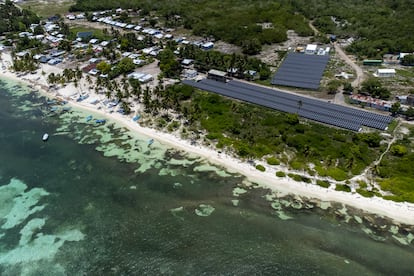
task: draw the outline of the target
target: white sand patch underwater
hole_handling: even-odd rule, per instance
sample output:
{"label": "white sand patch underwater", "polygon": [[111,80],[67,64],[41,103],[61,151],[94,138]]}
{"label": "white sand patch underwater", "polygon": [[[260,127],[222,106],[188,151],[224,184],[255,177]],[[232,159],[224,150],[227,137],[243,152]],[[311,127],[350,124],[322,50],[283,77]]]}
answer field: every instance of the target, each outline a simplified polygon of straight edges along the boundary
{"label": "white sand patch underwater", "polygon": [[23,182],[17,179],[12,178],[9,183],[0,187],[0,199],[2,203],[0,207],[0,238],[3,241],[8,238],[8,230],[14,228],[21,227],[19,232],[20,236],[19,241],[14,248],[9,248],[6,250],[1,246],[0,253],[0,265],[12,266],[17,265],[22,265],[19,275],[35,275],[30,272],[33,262],[42,261],[52,261],[54,257],[66,241],[79,241],[84,239],[84,234],[76,229],[61,230],[58,234],[44,234],[41,231],[46,224],[46,218],[35,217],[30,219],[26,224],[23,224],[27,219],[45,208],[46,204],[42,205],[38,205],[40,200],[50,194],[42,188],[34,188],[27,190],[28,186]]}
{"label": "white sand patch underwater", "polygon": [[197,216],[200,216],[205,217],[209,216],[214,212],[215,208],[213,206],[206,204],[201,204],[200,203],[199,208],[195,209],[195,212]]}
{"label": "white sand patch underwater", "polygon": [[[0,253],[0,264],[15,265],[15,264],[24,263],[43,260],[52,260],[59,250],[63,245],[67,241],[79,241],[83,239],[84,235],[80,231],[75,229],[76,230],[68,230],[62,233],[55,235],[44,235],[41,233],[37,234],[35,239],[23,245],[19,245],[19,246],[9,251],[4,253]],[[25,239],[24,242],[28,242]]]}
{"label": "white sand patch underwater", "polygon": [[20,181],[16,179],[12,179],[8,185],[2,186],[0,188],[0,192],[1,196],[5,203],[1,205],[0,210],[1,220],[5,221],[0,228],[5,229],[10,229],[21,223],[32,214],[42,210],[46,205],[35,206],[40,200],[44,196],[50,195],[44,189],[34,188],[26,192],[27,185]]}

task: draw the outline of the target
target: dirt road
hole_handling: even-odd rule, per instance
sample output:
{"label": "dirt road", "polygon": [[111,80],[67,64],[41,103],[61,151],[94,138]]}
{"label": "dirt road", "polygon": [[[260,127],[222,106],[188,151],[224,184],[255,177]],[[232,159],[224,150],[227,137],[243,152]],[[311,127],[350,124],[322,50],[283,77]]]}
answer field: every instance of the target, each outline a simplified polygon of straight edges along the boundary
{"label": "dirt road", "polygon": [[356,64],[355,62],[350,59],[348,55],[345,54],[345,53],[339,45],[338,45],[335,41],[334,46],[336,52],[342,60],[343,60],[354,69],[356,73],[356,77],[352,84],[353,87],[358,88],[363,81],[364,81],[365,77],[364,73],[361,67]]}
{"label": "dirt road", "polygon": [[[352,82],[352,86],[356,88],[359,88],[360,84],[364,81],[365,77],[362,68],[360,67],[352,60],[350,58],[335,41],[334,46],[335,50],[339,57],[350,66],[352,67],[356,74],[356,79]],[[309,22],[309,27],[314,31],[315,35],[319,34],[320,33],[318,29],[312,24],[312,21]]]}

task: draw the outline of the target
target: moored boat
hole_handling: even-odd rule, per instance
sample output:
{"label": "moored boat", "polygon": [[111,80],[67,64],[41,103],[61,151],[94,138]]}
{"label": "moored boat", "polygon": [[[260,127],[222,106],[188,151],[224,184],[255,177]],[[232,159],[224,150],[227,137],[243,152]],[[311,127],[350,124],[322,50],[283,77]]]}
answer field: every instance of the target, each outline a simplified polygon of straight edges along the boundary
{"label": "moored boat", "polygon": [[96,122],[94,123],[99,124],[105,124],[106,120],[104,119],[98,119],[94,121]]}
{"label": "moored boat", "polygon": [[138,121],[139,120],[141,116],[139,115],[137,115],[133,117],[132,120],[134,121]]}
{"label": "moored boat", "polygon": [[44,133],[42,137],[43,142],[46,142],[47,141],[49,137],[48,133]]}

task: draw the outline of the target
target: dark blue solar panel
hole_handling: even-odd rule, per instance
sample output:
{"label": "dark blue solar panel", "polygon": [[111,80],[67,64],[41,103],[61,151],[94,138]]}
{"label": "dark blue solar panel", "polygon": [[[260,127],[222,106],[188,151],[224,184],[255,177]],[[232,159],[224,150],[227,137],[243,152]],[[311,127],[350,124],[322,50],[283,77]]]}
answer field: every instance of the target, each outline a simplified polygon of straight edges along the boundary
{"label": "dark blue solar panel", "polygon": [[296,113],[301,116],[315,121],[355,131],[359,131],[362,125],[383,130],[387,128],[388,124],[392,121],[392,117],[343,106],[338,105],[315,99],[268,88],[237,81],[230,81],[226,83],[207,79],[197,82],[184,80],[183,83],[193,86],[197,88],[240,100],[256,104],[284,112],[291,113]]}
{"label": "dark blue solar panel", "polygon": [[289,53],[276,73],[273,78],[271,82],[272,84],[277,85],[288,86],[302,88],[317,90],[319,87],[322,76],[326,66],[329,60],[329,56],[309,55],[298,53]]}

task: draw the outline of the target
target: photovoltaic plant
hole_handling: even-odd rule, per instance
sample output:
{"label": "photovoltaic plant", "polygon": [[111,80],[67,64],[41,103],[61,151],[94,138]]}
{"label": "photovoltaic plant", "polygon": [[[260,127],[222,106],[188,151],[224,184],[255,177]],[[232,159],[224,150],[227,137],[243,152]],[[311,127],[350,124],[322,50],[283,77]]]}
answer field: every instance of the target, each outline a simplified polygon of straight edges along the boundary
{"label": "photovoltaic plant", "polygon": [[384,115],[335,104],[319,100],[297,95],[259,86],[253,85],[243,82],[232,80],[227,83],[208,79],[204,79],[198,82],[184,79],[183,83],[194,87],[203,90],[266,107],[276,110],[289,113],[295,113],[302,117],[322,123],[354,131],[361,131],[361,126],[365,126],[381,130],[386,130],[389,124],[394,119],[390,116]]}
{"label": "photovoltaic plant", "polygon": [[326,66],[329,60],[329,55],[310,55],[299,53],[289,53],[285,59],[280,67],[274,76],[271,82],[273,85],[277,85],[286,86],[316,90],[319,88],[321,79]]}

